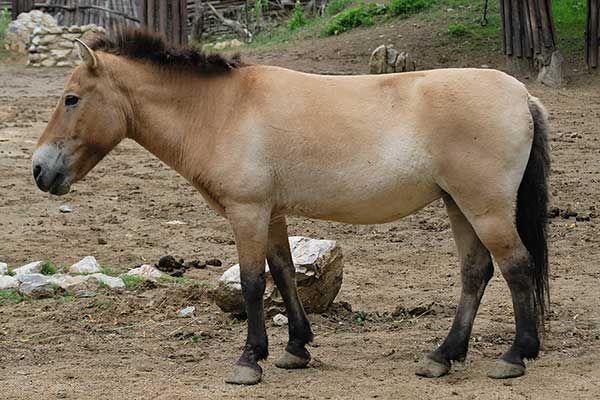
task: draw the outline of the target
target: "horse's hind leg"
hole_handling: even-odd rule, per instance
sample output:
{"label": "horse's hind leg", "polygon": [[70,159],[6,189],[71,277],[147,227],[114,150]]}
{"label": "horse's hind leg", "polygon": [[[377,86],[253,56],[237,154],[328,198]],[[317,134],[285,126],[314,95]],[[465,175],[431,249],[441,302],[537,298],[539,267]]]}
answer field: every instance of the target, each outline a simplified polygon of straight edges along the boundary
{"label": "horse's hind leg", "polygon": [[298,295],[295,280],[295,271],[289,245],[285,216],[278,216],[271,221],[267,251],[267,259],[272,277],[284,301],[289,321],[288,325],[289,339],[284,355],[274,364],[278,367],[288,369],[303,368],[307,366],[310,360],[310,353],[306,350],[305,345],[313,340],[313,335],[310,325]]}
{"label": "horse's hind leg", "polygon": [[462,286],[462,291],[452,326],[444,342],[435,351],[424,356],[418,365],[416,371],[417,375],[428,377],[438,377],[447,374],[453,361],[463,361],[467,354],[469,340],[474,320],[482,297],[487,284],[493,274],[493,266],[490,254],[486,247],[482,244],[469,222],[450,196],[446,195],[444,198],[458,252],[461,266]]}
{"label": "horse's hind leg", "polygon": [[509,286],[512,298],[516,328],[516,334],[513,343],[487,375],[493,378],[509,378],[523,375],[525,371],[524,359],[532,359],[538,356],[540,345],[538,334],[538,311],[535,300],[534,270],[530,254],[521,239],[516,227],[514,214],[511,209],[495,213],[490,212],[486,215],[474,216],[469,219],[481,240],[491,252]]}

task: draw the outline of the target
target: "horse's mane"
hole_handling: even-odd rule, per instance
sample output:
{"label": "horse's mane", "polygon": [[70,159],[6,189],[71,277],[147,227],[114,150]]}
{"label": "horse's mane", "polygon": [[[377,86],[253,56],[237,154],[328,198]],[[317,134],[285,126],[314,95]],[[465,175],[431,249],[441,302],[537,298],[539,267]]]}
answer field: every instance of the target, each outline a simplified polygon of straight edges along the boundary
{"label": "horse's mane", "polygon": [[88,44],[92,50],[96,50],[137,60],[146,61],[163,68],[183,69],[202,74],[225,74],[243,65],[238,55],[229,59],[217,54],[205,54],[198,50],[189,46],[176,46],[166,43],[162,36],[140,29],[130,29],[111,37],[105,35],[97,36]]}

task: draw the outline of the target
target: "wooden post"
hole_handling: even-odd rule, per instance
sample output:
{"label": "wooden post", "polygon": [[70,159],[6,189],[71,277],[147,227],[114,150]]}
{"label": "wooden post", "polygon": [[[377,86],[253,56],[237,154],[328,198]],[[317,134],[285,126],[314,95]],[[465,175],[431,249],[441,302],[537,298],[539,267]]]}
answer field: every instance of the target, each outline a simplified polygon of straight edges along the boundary
{"label": "wooden post", "polygon": [[[180,16],[179,21],[180,19],[179,31],[180,35],[179,44],[188,44],[187,25],[187,0],[179,0],[180,4]],[[177,0],[172,0],[175,1]]]}
{"label": "wooden post", "polygon": [[147,0],[147,28],[150,32],[154,32],[156,31],[155,18],[155,0]]}
{"label": "wooden post", "polygon": [[600,23],[599,19],[600,9],[600,0],[587,0],[587,12],[586,35],[586,42],[585,53],[586,63],[589,69],[594,69],[598,68],[599,60],[599,41],[600,29],[599,27]]}

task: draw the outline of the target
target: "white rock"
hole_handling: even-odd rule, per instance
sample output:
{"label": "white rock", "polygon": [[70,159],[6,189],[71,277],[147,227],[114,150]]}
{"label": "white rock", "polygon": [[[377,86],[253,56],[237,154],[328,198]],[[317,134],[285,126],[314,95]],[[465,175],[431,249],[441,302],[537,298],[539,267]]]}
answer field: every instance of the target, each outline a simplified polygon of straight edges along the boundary
{"label": "white rock", "polygon": [[282,314],[278,314],[273,317],[273,321],[274,325],[279,326],[284,326],[288,324],[288,317]]}
{"label": "white rock", "polygon": [[94,256],[86,256],[81,260],[70,267],[68,271],[73,274],[91,274],[101,272],[100,266]]}
{"label": "white rock", "polygon": [[172,220],[165,223],[168,225],[185,225],[188,223],[178,220]]}
{"label": "white rock", "polygon": [[9,274],[8,273],[8,265],[6,263],[0,262],[0,276]]}
{"label": "white rock", "polygon": [[52,49],[50,53],[51,57],[52,57],[57,61],[61,61],[67,59],[69,55],[70,55],[72,50],[70,49]]}
{"label": "white rock", "polygon": [[50,58],[46,59],[44,59],[40,64],[41,66],[46,67],[51,67],[56,66],[56,61]]}
{"label": "white rock", "polygon": [[18,287],[19,283],[14,277],[7,275],[1,275],[0,278],[0,290],[14,288]]}
{"label": "white rock", "polygon": [[62,213],[69,213],[73,212],[73,209],[71,205],[69,204],[63,204],[59,206],[59,211]]}
{"label": "white rock", "polygon": [[53,297],[55,291],[53,286],[50,281],[51,277],[37,273],[32,273],[30,274],[26,274],[16,275],[16,280],[20,282],[18,289],[18,291],[23,295],[35,298]]}
{"label": "white rock", "polygon": [[18,268],[14,269],[13,271],[16,276],[27,274],[39,273],[42,269],[43,263],[42,261],[36,261],[31,263],[30,263]]}
{"label": "white rock", "polygon": [[191,317],[194,315],[195,311],[195,307],[193,306],[189,306],[183,309],[178,312],[178,317],[182,318]]}
{"label": "white rock", "polygon": [[161,277],[163,274],[162,272],[152,265],[144,264],[139,267],[129,270],[125,275],[134,276],[139,276],[150,280],[154,280]]}
{"label": "white rock", "polygon": [[[307,312],[323,312],[330,306],[340,289],[343,277],[343,257],[341,249],[333,240],[318,240],[305,237],[290,237],[289,241],[296,273],[296,279],[299,295]],[[219,280],[218,285],[213,294],[217,304],[224,312],[241,313],[245,311],[241,287],[239,263],[225,271]],[[265,308],[273,306],[283,306],[283,302],[279,293],[275,287],[271,277],[267,273],[267,287],[264,294]],[[266,264],[265,271],[270,270]]]}
{"label": "white rock", "polygon": [[112,289],[120,288],[124,288],[125,285],[122,279],[118,277],[114,277],[108,276],[104,274],[98,273],[90,275],[88,279],[94,280],[107,286]]}
{"label": "white rock", "polygon": [[73,67],[74,65],[74,63],[70,61],[60,61],[55,65],[58,67]]}
{"label": "white rock", "polygon": [[63,290],[74,286],[79,285],[85,282],[89,279],[88,276],[75,276],[64,274],[55,274],[50,276],[49,283],[54,284],[60,286]]}

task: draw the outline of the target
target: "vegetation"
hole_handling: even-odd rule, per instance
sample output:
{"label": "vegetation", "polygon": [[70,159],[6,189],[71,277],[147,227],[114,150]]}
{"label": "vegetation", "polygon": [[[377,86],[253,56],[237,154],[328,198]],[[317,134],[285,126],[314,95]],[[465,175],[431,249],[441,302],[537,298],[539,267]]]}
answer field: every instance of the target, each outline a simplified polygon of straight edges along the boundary
{"label": "vegetation", "polygon": [[138,275],[123,275],[121,277],[127,289],[135,289],[139,287],[142,283],[144,280],[144,278]]}
{"label": "vegetation", "polygon": [[57,270],[57,268],[53,263],[49,262],[44,262],[42,265],[40,273],[44,275],[52,275],[56,274]]}
{"label": "vegetation", "polygon": [[363,2],[362,4],[347,9],[337,15],[326,24],[323,30],[323,34],[327,36],[336,35],[360,26],[370,26],[374,24],[373,16],[367,6]]}
{"label": "vegetation", "polygon": [[13,304],[17,304],[23,301],[23,297],[14,289],[2,289],[4,290],[0,290],[0,306]]}
{"label": "vegetation", "polygon": [[121,274],[113,268],[109,267],[101,267],[101,273],[113,277],[117,277]]}
{"label": "vegetation", "polygon": [[11,15],[9,11],[5,8],[5,9],[0,10],[0,44],[3,49],[4,47],[4,40],[5,32],[8,26],[11,21]]}
{"label": "vegetation", "polygon": [[333,0],[329,2],[328,3],[324,12],[326,16],[332,16],[337,14],[346,9],[351,3],[352,5],[353,0]]}
{"label": "vegetation", "polygon": [[451,23],[448,27],[448,34],[451,36],[456,37],[460,37],[467,36],[470,34],[470,30],[464,24],[460,23]]}
{"label": "vegetation", "polygon": [[390,0],[389,5],[389,9],[391,16],[409,16],[414,14],[429,7],[434,4],[435,0]]}
{"label": "vegetation", "polygon": [[288,22],[288,29],[291,31],[295,31],[304,26],[308,24],[308,20],[305,15],[303,6],[301,2],[297,1],[294,8],[293,12]]}

